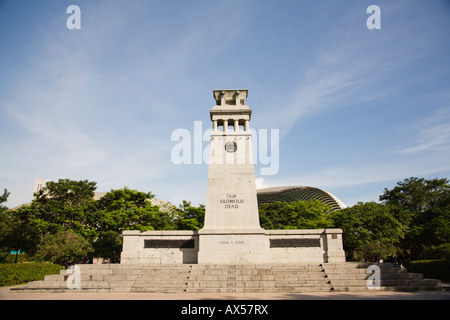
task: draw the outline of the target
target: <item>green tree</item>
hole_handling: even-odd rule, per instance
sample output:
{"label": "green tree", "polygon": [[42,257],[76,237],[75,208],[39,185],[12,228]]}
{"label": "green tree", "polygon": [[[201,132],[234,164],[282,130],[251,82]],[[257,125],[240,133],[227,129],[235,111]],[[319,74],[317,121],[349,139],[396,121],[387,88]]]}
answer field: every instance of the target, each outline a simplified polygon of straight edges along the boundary
{"label": "green tree", "polygon": [[289,203],[285,202],[278,202],[262,204],[259,207],[260,224],[262,228],[270,230],[271,229],[305,229],[328,228],[333,227],[333,223],[327,216],[330,211],[330,206],[323,203],[318,200],[310,200],[306,201],[298,201]]}
{"label": "green tree", "polygon": [[405,232],[405,226],[400,223],[395,217],[393,210],[390,206],[373,202],[359,203],[353,206],[339,211],[334,212],[329,216],[334,222],[335,227],[343,229],[343,246],[349,260],[361,260],[368,261],[373,257],[386,258],[392,255],[401,253],[400,242],[404,236]]}
{"label": "green tree", "polygon": [[118,232],[125,230],[171,230],[175,228],[175,225],[169,214],[160,211],[158,206],[152,205],[150,200],[153,196],[150,192],[146,193],[126,188],[116,190],[112,190],[103,196],[97,203],[97,217],[100,231],[107,231],[112,230]]}
{"label": "green tree", "polygon": [[197,207],[192,206],[190,202],[183,200],[183,204],[180,205],[178,210],[176,211],[175,218],[176,230],[198,230],[202,228],[204,224],[205,212],[205,205],[200,205]]}
{"label": "green tree", "polygon": [[259,205],[258,209],[259,213],[260,225],[263,228],[267,230],[280,229],[284,229],[291,224],[290,221],[290,217],[291,213],[286,202],[280,202],[268,203]]}
{"label": "green tree", "polygon": [[8,196],[9,198],[10,192],[9,193],[5,187],[3,195],[0,196],[0,213],[1,213],[9,209],[7,207],[2,204],[7,201]]}
{"label": "green tree", "polygon": [[15,210],[9,210],[0,214],[0,247],[6,248],[9,251],[13,250],[17,252],[15,259],[17,263],[17,255],[19,251],[26,252],[30,255],[34,254],[36,248],[40,241],[41,229],[41,223],[36,217],[35,212],[29,207],[21,207]]}
{"label": "green tree", "polygon": [[103,233],[100,236],[93,244],[94,252],[94,257],[100,257],[106,259],[110,259],[110,263],[116,263],[120,262],[120,256],[122,249],[122,238],[118,232],[110,230]]}
{"label": "green tree", "polygon": [[384,193],[380,196],[380,200],[394,208],[396,217],[407,229],[402,245],[405,250],[410,250],[411,254],[414,259],[421,259],[432,258],[427,256],[427,252],[431,252],[440,247],[445,251],[449,249],[447,245],[450,239],[450,185],[448,179],[435,179],[427,180],[423,178],[412,177],[401,182],[391,190],[385,189]]}
{"label": "green tree", "polygon": [[71,231],[66,231],[62,229],[54,234],[50,234],[44,237],[38,248],[36,256],[39,259],[52,262],[67,267],[70,265],[85,261],[90,258],[94,250],[88,241],[82,236]]}
{"label": "green tree", "polygon": [[96,222],[94,192],[96,188],[96,182],[91,182],[87,180],[77,181],[66,179],[61,179],[56,182],[47,182],[46,186],[34,194],[35,198],[31,205],[32,209],[37,211],[39,219],[47,223],[48,228],[48,232],[53,233],[61,226],[66,230],[70,230],[82,235],[88,239],[93,240],[98,234],[96,228]]}
{"label": "green tree", "polygon": [[443,196],[436,207],[432,209],[430,215],[431,217],[429,222],[424,226],[424,232],[429,240],[430,238],[430,243],[424,250],[424,255],[426,259],[443,259],[450,260],[450,194],[449,192],[444,196]]}
{"label": "green tree", "polygon": [[333,227],[333,222],[329,218],[328,214],[329,214],[332,207],[318,200],[309,200],[307,201],[303,201],[291,202],[288,207],[292,213],[291,220],[291,224],[286,228],[293,229],[312,229],[329,228]]}
{"label": "green tree", "polygon": [[448,197],[450,187],[448,179],[437,179],[427,180],[423,178],[412,177],[397,183],[397,186],[390,190],[385,188],[384,193],[380,196],[380,200],[387,204],[394,205],[399,205],[408,211],[411,220],[419,213],[424,213],[437,206],[440,206],[442,200]]}

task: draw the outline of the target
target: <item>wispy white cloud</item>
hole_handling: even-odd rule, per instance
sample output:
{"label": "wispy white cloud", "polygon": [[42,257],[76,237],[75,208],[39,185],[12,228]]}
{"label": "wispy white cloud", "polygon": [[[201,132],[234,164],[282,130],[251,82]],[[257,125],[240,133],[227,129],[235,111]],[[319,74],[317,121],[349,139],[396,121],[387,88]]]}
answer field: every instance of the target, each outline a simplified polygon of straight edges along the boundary
{"label": "wispy white cloud", "polygon": [[408,147],[399,150],[400,153],[409,154],[435,150],[450,149],[450,107],[445,107],[434,111],[432,115],[426,118],[421,120],[410,128],[411,139],[414,140]]}
{"label": "wispy white cloud", "polygon": [[[393,12],[398,15],[402,8],[402,4],[395,3],[383,17],[390,15],[390,31],[382,30],[373,32],[357,24],[349,23],[342,21],[354,21],[355,11],[342,12],[336,16],[338,21],[330,25],[325,37],[321,39],[321,34],[317,35],[316,58],[310,61],[305,70],[300,70],[299,76],[296,83],[288,87],[293,89],[287,94],[282,96],[277,106],[277,113],[273,114],[272,109],[268,108],[264,116],[266,122],[273,127],[283,128],[281,133],[283,137],[287,135],[299,119],[308,116],[315,115],[355,106],[364,106],[374,101],[378,101],[385,105],[390,103],[390,99],[405,88],[421,82],[425,78],[411,78],[401,77],[402,81],[392,80],[400,75],[407,74],[418,61],[429,53],[429,47],[434,45],[435,39],[426,34],[427,26],[430,22],[428,16],[419,16],[410,24],[402,22]],[[403,35],[412,33],[412,29],[417,36],[414,41]],[[430,75],[427,74],[422,76],[429,79]]]}
{"label": "wispy white cloud", "polygon": [[[232,5],[224,2],[202,21],[187,16],[182,17],[186,28],[180,29],[166,23],[164,16],[157,17],[147,1],[137,1],[132,4],[91,3],[82,6],[82,29],[78,31],[68,31],[63,23],[60,30],[47,30],[39,35],[40,50],[33,53],[30,58],[30,68],[17,78],[12,90],[0,100],[2,109],[6,112],[9,120],[23,136],[9,150],[10,156],[2,161],[4,165],[9,165],[9,174],[0,174],[0,178],[13,192],[9,200],[15,205],[30,200],[33,180],[39,178],[54,179],[63,178],[97,180],[102,191],[123,186],[138,186],[144,189],[153,185],[153,192],[158,192],[154,185],[167,177],[168,183],[177,184],[173,175],[174,169],[170,159],[171,150],[170,131],[180,126],[174,120],[181,114],[192,116],[193,110],[180,103],[185,97],[190,95],[197,81],[192,73],[199,63],[212,60],[226,48],[238,34],[242,14],[238,12],[218,22],[215,16]],[[182,117],[187,127],[195,118]],[[157,28],[140,29],[136,27],[149,25]],[[161,189],[167,189],[170,193],[170,188],[161,184]],[[148,24],[142,23],[146,19],[153,20]],[[141,20],[135,25],[131,24],[136,20]],[[151,39],[162,39],[158,43]]]}
{"label": "wispy white cloud", "polygon": [[399,181],[412,176],[427,176],[450,171],[450,164],[444,164],[438,159],[425,163],[413,159],[409,160],[393,160],[380,163],[370,163],[355,165],[341,165],[329,166],[309,171],[308,173],[302,174],[293,174],[288,177],[279,178],[275,177],[270,177],[264,180],[264,187],[287,185],[301,185],[314,186],[324,188],[335,188],[356,187],[376,183],[386,183],[392,181]]}

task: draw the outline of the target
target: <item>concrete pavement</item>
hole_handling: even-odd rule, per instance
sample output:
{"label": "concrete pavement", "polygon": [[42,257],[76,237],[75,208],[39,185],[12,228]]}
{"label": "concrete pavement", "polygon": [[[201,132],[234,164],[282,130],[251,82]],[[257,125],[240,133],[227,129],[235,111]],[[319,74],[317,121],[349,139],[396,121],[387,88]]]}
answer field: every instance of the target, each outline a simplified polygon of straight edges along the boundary
{"label": "concrete pavement", "polygon": [[10,287],[2,287],[0,290],[0,300],[450,300],[450,291],[438,291],[404,292],[386,291],[378,292],[373,291],[357,292],[318,292],[296,293],[274,293],[222,294],[176,293],[120,293],[98,292],[83,292],[45,293],[16,292],[10,291]]}

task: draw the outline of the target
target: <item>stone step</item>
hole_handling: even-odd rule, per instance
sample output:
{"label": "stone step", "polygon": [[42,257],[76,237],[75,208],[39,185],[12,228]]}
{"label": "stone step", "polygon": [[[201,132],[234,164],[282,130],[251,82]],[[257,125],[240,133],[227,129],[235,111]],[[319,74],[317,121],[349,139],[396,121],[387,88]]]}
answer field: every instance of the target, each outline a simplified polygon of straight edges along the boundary
{"label": "stone step", "polygon": [[303,272],[297,271],[289,271],[283,272],[285,271],[263,270],[222,270],[214,269],[212,270],[192,270],[191,273],[193,275],[295,275],[295,276],[299,275],[320,274],[322,270],[311,271],[307,272],[301,271]]}
{"label": "stone step", "polygon": [[420,291],[442,291],[446,289],[441,286],[382,286],[378,289],[369,289],[365,286],[351,287],[346,286],[342,287],[336,286],[337,287],[333,287],[333,291],[340,292],[347,292],[370,291],[407,291],[411,292]]}
{"label": "stone step", "polygon": [[[352,263],[325,264],[321,266],[316,264],[288,265],[149,265],[79,265],[81,286],[80,292],[93,291],[128,292],[195,292],[199,293],[218,292],[299,292],[322,291],[367,291],[366,279],[372,274],[365,273],[370,264]],[[441,281],[423,278],[422,274],[407,273],[406,269],[394,268],[389,264],[380,264],[381,290],[442,290]],[[46,276],[44,280],[31,282],[19,290],[38,290],[54,292],[72,291],[67,289],[67,279],[74,270],[62,270],[59,274]]]}
{"label": "stone step", "polygon": [[233,266],[219,265],[193,266],[186,292],[206,293],[213,292],[225,293],[236,292],[295,292],[321,290],[330,291],[331,287],[321,267],[317,264],[307,264],[303,265],[265,265]]}
{"label": "stone step", "polygon": [[373,273],[367,273],[367,268],[372,264],[364,263],[346,263],[341,265],[337,264],[331,265],[327,264],[323,264],[325,272],[331,284],[336,291],[357,291],[380,290],[389,290],[410,291],[423,290],[427,287],[427,290],[434,290],[442,288],[441,280],[425,279],[422,274],[412,273],[407,273],[407,269],[394,267],[390,263],[382,264],[376,264],[380,269],[380,287],[373,289],[368,288],[366,281]]}
{"label": "stone step", "polygon": [[[346,274],[326,274],[327,278],[331,280],[365,280],[372,275],[370,274],[363,274],[357,273],[359,274],[344,273]],[[411,273],[402,273],[400,274],[382,274],[381,273],[380,278],[384,280],[399,279],[423,279],[423,274]]]}
{"label": "stone step", "polygon": [[[80,276],[80,280],[83,281],[133,281],[135,280],[137,276],[135,275],[87,275],[81,274]],[[68,277],[69,276],[61,275],[49,275],[45,276],[44,281],[67,281]]]}
{"label": "stone step", "polygon": [[324,279],[324,275],[300,275],[296,276],[290,275],[277,275],[271,274],[273,275],[191,275],[187,278],[191,281],[207,281],[212,280],[227,281],[231,280],[240,281],[263,281],[286,280],[284,281],[320,280]]}
{"label": "stone step", "polygon": [[[343,268],[336,268],[332,269],[325,269],[327,274],[347,274],[345,273],[354,274],[363,274],[367,273],[367,269],[365,268],[355,269],[351,268],[347,269]],[[386,268],[382,268],[384,269],[380,269],[381,274],[396,274],[407,273],[407,269],[393,268],[390,269]]]}
{"label": "stone step", "polygon": [[163,280],[145,279],[137,279],[134,283],[135,285],[138,284],[159,285],[157,284],[171,284],[176,283],[174,284],[182,283],[186,283],[189,281],[186,279],[169,279]]}
{"label": "stone step", "polygon": [[223,269],[227,270],[231,269],[236,270],[249,270],[280,269],[287,269],[285,270],[294,269],[304,269],[306,270],[310,268],[321,269],[321,266],[318,264],[301,264],[295,265],[297,264],[281,265],[277,264],[271,265],[258,264],[248,265],[238,265],[240,264],[232,265],[226,265],[220,264],[216,265],[212,264],[193,264],[191,269]]}
{"label": "stone step", "polygon": [[321,266],[326,269],[332,269],[330,268],[341,269],[354,269],[367,268],[372,265],[376,265],[380,267],[381,268],[385,268],[389,269],[393,267],[392,263],[376,263],[356,262],[346,262],[344,263],[322,263]]}
{"label": "stone step", "polygon": [[289,286],[298,287],[314,287],[331,286],[325,282],[272,282],[265,281],[261,282],[257,281],[246,281],[238,282],[220,281],[198,281],[194,282],[188,282],[188,288],[219,288],[242,287],[291,287]]}
{"label": "stone step", "polygon": [[[380,283],[381,286],[419,286],[440,286],[441,284],[439,280],[430,279],[422,281],[412,280],[381,280]],[[366,281],[356,280],[332,280],[333,287],[341,287],[345,286],[354,287],[367,287]]]}
{"label": "stone step", "polygon": [[295,293],[310,292],[325,291],[329,291],[332,289],[327,287],[317,288],[311,288],[297,287],[299,288],[291,287],[278,287],[274,288],[256,287],[253,288],[247,287],[245,288],[187,288],[185,292],[190,293]]}

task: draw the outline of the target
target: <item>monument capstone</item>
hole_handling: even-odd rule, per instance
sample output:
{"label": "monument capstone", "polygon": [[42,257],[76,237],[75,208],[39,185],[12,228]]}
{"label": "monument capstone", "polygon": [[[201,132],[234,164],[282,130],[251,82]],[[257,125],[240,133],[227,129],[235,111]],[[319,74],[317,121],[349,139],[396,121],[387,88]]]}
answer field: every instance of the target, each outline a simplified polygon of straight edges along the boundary
{"label": "monument capstone", "polygon": [[210,111],[210,117],[212,124],[206,207],[204,227],[197,231],[123,231],[123,249],[121,257],[121,264],[177,264],[188,263],[211,264],[287,263],[314,262],[345,262],[345,256],[342,245],[342,229],[283,230],[265,230],[260,227],[257,200],[252,151],[252,136],[249,124],[251,119],[252,111],[245,103],[248,93],[246,89],[238,90],[214,90],[213,94],[216,104]]}

